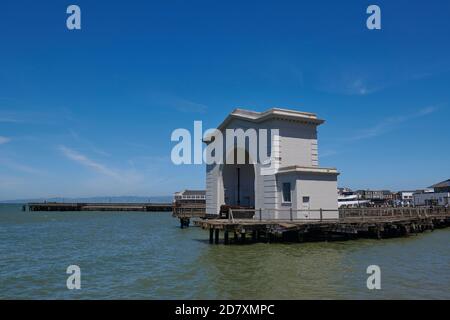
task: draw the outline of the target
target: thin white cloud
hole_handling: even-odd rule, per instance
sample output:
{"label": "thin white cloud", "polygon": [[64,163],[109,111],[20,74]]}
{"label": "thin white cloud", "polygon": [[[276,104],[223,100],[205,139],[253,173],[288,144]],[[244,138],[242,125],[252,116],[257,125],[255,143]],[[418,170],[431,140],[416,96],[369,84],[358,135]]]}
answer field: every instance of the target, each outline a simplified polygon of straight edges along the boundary
{"label": "thin white cloud", "polygon": [[208,111],[208,106],[188,99],[179,97],[171,94],[159,93],[152,92],[148,96],[149,101],[154,104],[158,104],[165,107],[184,113],[204,113]]}
{"label": "thin white cloud", "polygon": [[173,102],[174,106],[176,110],[185,113],[204,113],[207,111],[208,107],[205,105],[191,101],[190,101],[183,99],[175,99]]}
{"label": "thin white cloud", "polygon": [[77,132],[72,129],[70,129],[69,132],[69,134],[74,140],[82,143],[88,145],[91,150],[97,154],[102,156],[105,157],[109,157],[112,155],[111,154],[103,150],[96,147],[91,141],[81,138],[81,136]]}
{"label": "thin white cloud", "polygon": [[0,123],[17,123],[21,122],[20,120],[9,117],[0,117]]}
{"label": "thin white cloud", "polygon": [[434,106],[429,106],[418,111],[414,113],[405,115],[391,117],[387,118],[373,126],[367,129],[363,130],[351,137],[346,140],[350,141],[354,141],[366,139],[379,136],[389,132],[393,130],[400,124],[408,121],[426,116],[438,110],[438,107]]}
{"label": "thin white cloud", "polygon": [[319,154],[321,158],[325,158],[333,156],[339,153],[335,150],[330,149],[326,149],[321,152],[319,152]]}
{"label": "thin white cloud", "polygon": [[113,170],[102,164],[97,162],[78,152],[63,145],[58,148],[63,154],[65,156],[69,159],[89,168],[90,168],[99,173],[113,178],[120,179],[121,177],[119,173]]}
{"label": "thin white cloud", "polygon": [[4,136],[0,136],[0,145],[3,144],[5,144],[11,141],[11,138],[6,137]]}
{"label": "thin white cloud", "polygon": [[41,175],[45,173],[44,172],[40,170],[24,164],[19,163],[16,161],[9,158],[0,158],[0,164],[9,168],[15,171],[16,171],[29,174],[37,174]]}
{"label": "thin white cloud", "polygon": [[46,125],[59,126],[63,123],[70,122],[74,122],[74,120],[70,110],[64,107],[60,108],[55,108],[50,112],[46,112],[30,110],[26,111],[16,111],[0,110],[0,123],[21,124],[27,123],[30,124]]}
{"label": "thin white cloud", "polygon": [[30,174],[43,174],[43,172],[30,166],[17,163],[9,163],[8,165],[12,168],[18,171],[19,171]]}
{"label": "thin white cloud", "polygon": [[333,94],[356,96],[363,96],[371,94],[381,90],[386,87],[387,81],[379,81],[378,77],[372,74],[372,72],[358,70],[354,70],[354,68],[348,68],[330,67],[326,73],[319,73],[315,81],[317,88],[322,91]]}
{"label": "thin white cloud", "polygon": [[379,88],[371,87],[370,87],[366,81],[360,78],[358,78],[344,84],[345,87],[344,90],[347,94],[354,95],[365,95],[370,94],[379,90]]}

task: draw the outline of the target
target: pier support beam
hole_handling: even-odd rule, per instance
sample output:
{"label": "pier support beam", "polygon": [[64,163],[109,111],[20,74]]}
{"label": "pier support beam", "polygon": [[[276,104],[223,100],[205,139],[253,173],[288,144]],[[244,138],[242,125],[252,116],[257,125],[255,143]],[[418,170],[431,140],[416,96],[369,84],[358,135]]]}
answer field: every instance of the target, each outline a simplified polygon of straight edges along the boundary
{"label": "pier support beam", "polygon": [[229,234],[228,230],[225,230],[224,233],[224,244],[227,245],[229,244]]}
{"label": "pier support beam", "polygon": [[238,234],[235,230],[234,235],[234,242],[237,243],[238,241]]}
{"label": "pier support beam", "polygon": [[377,227],[375,231],[375,235],[378,240],[382,239],[382,234],[380,228]]}
{"label": "pier support beam", "polygon": [[246,233],[244,232],[245,233],[241,233],[241,242],[243,245],[246,241]]}
{"label": "pier support beam", "polygon": [[209,231],[209,243],[211,244],[213,243],[214,229],[210,228]]}
{"label": "pier support beam", "polygon": [[190,219],[188,218],[180,218],[180,226],[183,230],[184,227],[189,227],[190,223]]}
{"label": "pier support beam", "polygon": [[220,230],[219,229],[215,229],[215,244],[218,244],[219,242],[219,234]]}
{"label": "pier support beam", "polygon": [[265,233],[265,243],[270,243],[271,238],[270,234],[268,230],[266,230]]}

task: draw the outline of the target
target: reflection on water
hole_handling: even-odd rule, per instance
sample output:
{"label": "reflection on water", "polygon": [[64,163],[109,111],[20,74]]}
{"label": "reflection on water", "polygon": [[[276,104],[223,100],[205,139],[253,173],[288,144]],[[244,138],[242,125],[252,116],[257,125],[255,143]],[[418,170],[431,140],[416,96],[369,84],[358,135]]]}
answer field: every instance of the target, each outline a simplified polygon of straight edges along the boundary
{"label": "reflection on water", "polygon": [[[450,228],[407,238],[387,240],[366,240],[326,243],[282,244],[259,244],[239,246],[210,245],[207,241],[208,233],[198,228],[178,229],[178,222],[167,213],[61,212],[21,212],[21,206],[2,205],[0,209],[0,298],[89,299],[95,298],[106,299],[116,298],[135,299],[378,299],[398,298],[403,299],[423,298],[438,299],[450,299]],[[366,268],[374,263],[382,268],[382,291],[369,291],[366,287]],[[69,291],[66,287],[66,267],[73,264],[81,266],[81,291]]]}

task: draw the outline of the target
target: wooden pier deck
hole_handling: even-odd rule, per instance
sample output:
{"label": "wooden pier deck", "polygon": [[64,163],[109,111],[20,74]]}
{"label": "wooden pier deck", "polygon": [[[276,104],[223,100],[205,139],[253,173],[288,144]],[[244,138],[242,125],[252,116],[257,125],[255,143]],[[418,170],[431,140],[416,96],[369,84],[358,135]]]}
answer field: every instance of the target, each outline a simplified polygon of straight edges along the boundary
{"label": "wooden pier deck", "polygon": [[189,227],[191,219],[196,218],[200,218],[204,219],[207,218],[206,211],[206,207],[205,203],[191,203],[187,204],[179,205],[174,204],[172,216],[179,219],[181,228]]}
{"label": "wooden pier deck", "polygon": [[[215,219],[206,219],[197,221],[197,225],[209,230],[209,242],[217,244],[221,242],[225,244],[253,242],[294,242],[339,240],[362,238],[387,238],[405,236],[422,232],[450,226],[450,210],[445,208],[360,208],[358,209],[345,209],[339,210],[339,219],[333,219],[241,219]],[[219,240],[222,232],[224,241]]]}
{"label": "wooden pier deck", "polygon": [[29,211],[129,211],[152,212],[171,212],[174,206],[170,203],[62,203],[50,202],[48,203],[30,203],[25,206],[25,209],[27,206]]}

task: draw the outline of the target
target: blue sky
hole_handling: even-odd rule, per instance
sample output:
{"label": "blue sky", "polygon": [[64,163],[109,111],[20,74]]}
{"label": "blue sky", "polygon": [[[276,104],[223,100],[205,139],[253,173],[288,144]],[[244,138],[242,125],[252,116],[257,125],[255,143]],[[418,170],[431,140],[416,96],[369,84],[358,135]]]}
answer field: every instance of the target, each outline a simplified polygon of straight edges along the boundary
{"label": "blue sky", "polygon": [[[450,1],[195,1],[15,1],[2,1],[0,15],[0,199],[61,196],[66,197],[120,195],[166,195],[183,188],[204,188],[204,166],[175,166],[170,163],[171,133],[175,128],[192,128],[194,120],[202,120],[205,127],[215,127],[233,108],[240,107],[261,111],[274,106],[313,112],[328,121],[319,130],[320,165],[338,167],[341,172],[338,184],[355,188],[415,189],[449,178],[450,58]],[[82,13],[82,31],[69,31],[66,27],[66,7],[71,4],[80,5]],[[382,15],[382,30],[370,31],[366,28],[366,7],[371,4],[380,5]]]}

